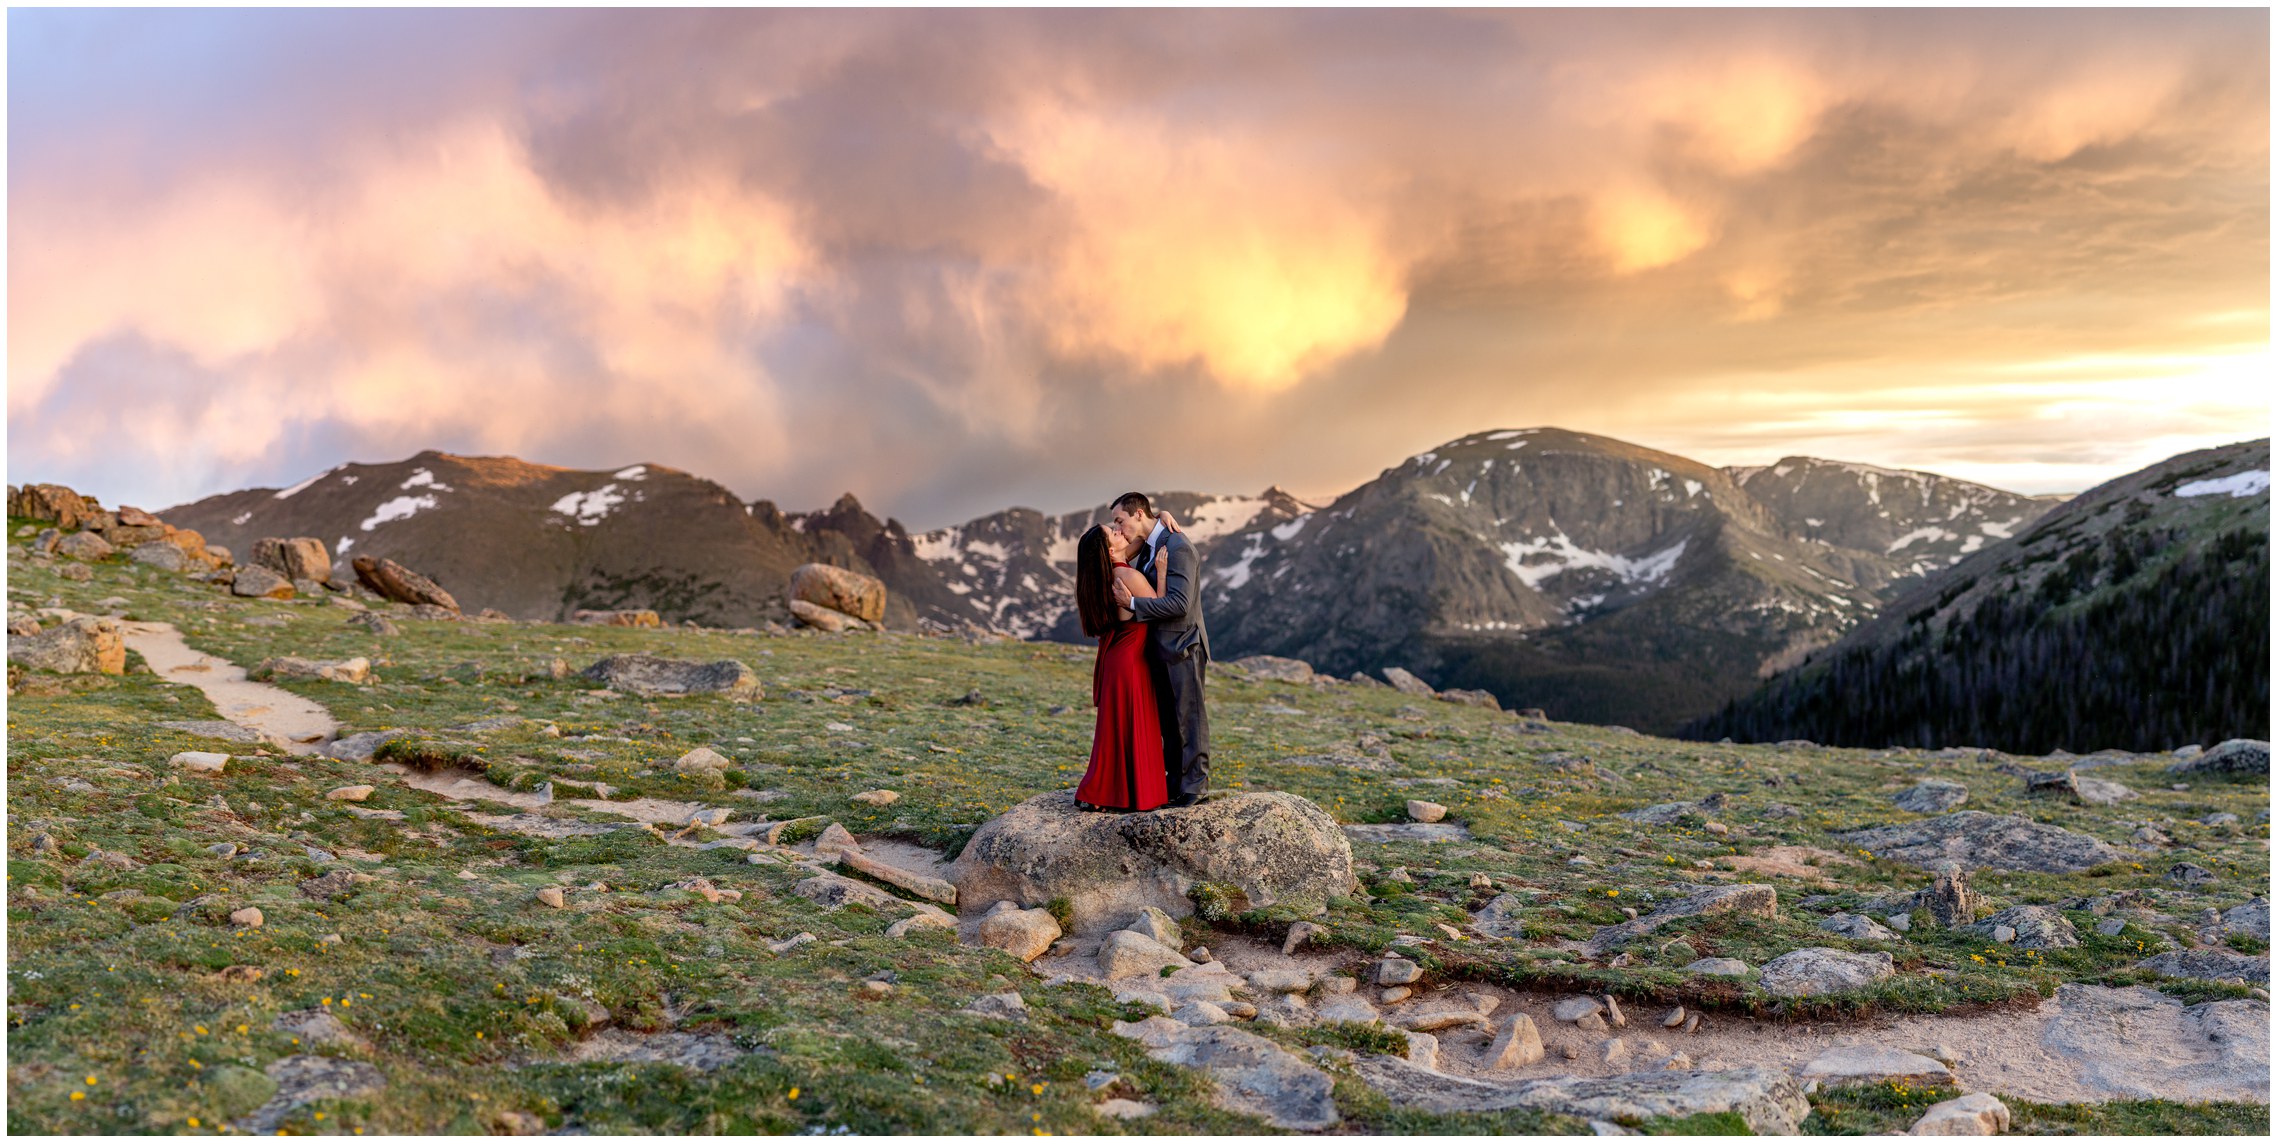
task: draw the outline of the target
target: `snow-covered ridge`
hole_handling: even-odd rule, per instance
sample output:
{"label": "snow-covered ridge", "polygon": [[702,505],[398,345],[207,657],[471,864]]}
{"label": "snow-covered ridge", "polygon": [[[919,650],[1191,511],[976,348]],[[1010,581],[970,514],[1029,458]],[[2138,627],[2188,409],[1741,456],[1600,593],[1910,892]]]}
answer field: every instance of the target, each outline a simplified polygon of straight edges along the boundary
{"label": "snow-covered ridge", "polygon": [[313,485],[324,477],[338,471],[338,466],[319,473],[274,494],[273,499],[282,501],[289,498]]}
{"label": "snow-covered ridge", "polygon": [[2174,495],[2179,498],[2226,494],[2231,498],[2243,498],[2266,492],[2270,486],[2270,472],[2265,470],[2238,473],[2225,477],[2190,482],[2177,488]]}
{"label": "snow-covered ridge", "polygon": [[395,497],[379,505],[372,514],[360,522],[360,530],[371,532],[377,525],[410,518],[421,510],[435,508],[440,502],[432,495]]}
{"label": "snow-covered ridge", "polygon": [[627,499],[617,484],[611,483],[593,491],[569,493],[556,501],[549,507],[552,512],[572,519],[581,526],[592,526],[601,522]]}
{"label": "snow-covered ridge", "polygon": [[[1601,568],[1612,572],[1625,583],[1658,583],[1673,569],[1685,550],[1688,540],[1680,539],[1668,548],[1642,557],[1634,557],[1583,548],[1576,544],[1559,528],[1550,537],[1532,540],[1505,542],[1499,545],[1506,557],[1506,565],[1527,587],[1538,589],[1542,583],[1563,572],[1580,568]],[[1550,559],[1539,562],[1527,562],[1533,558],[1547,555]]]}

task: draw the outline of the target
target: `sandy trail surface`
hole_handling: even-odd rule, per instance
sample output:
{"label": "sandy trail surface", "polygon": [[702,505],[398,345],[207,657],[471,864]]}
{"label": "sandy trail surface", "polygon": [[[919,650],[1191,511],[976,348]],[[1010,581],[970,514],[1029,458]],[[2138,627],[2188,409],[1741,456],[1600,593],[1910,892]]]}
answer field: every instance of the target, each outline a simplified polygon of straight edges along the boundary
{"label": "sandy trail surface", "polygon": [[154,672],[167,680],[196,687],[205,694],[227,721],[249,728],[292,754],[313,754],[336,735],[339,726],[326,709],[314,701],[273,686],[249,680],[244,669],[228,661],[190,649],[178,628],[164,622],[121,620],[120,627],[125,646],[142,656]]}

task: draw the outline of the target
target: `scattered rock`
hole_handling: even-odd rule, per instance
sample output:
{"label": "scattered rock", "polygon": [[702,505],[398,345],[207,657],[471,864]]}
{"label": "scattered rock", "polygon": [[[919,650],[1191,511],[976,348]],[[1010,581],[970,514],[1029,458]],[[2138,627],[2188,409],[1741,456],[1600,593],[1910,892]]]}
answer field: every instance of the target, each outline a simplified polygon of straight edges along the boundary
{"label": "scattered rock", "polygon": [[1471,1026],[1490,1027],[1490,1018],[1471,1004],[1452,1000],[1442,1000],[1402,1007],[1392,1021],[1400,1028],[1414,1032],[1437,1032],[1448,1028]]}
{"label": "scattered rock", "polygon": [[107,558],[116,552],[114,546],[92,532],[75,532],[60,537],[52,548],[55,554],[77,560],[92,562]]}
{"label": "scattered rock", "polygon": [[1991,937],[1999,927],[2011,930],[2013,935],[2007,942],[2022,950],[2042,950],[2077,947],[2080,942],[2075,928],[2059,909],[2040,905],[2022,905],[2003,910],[1981,922],[1964,927],[1964,931]]}
{"label": "scattered rock", "polygon": [[266,568],[255,566],[244,566],[236,569],[231,579],[231,593],[236,596],[246,598],[293,599],[296,593],[291,581]]}
{"label": "scattered rock", "polygon": [[1252,679],[1303,684],[1312,683],[1316,675],[1311,665],[1300,660],[1266,655],[1254,655],[1241,659],[1232,661],[1224,665],[1246,672]]}
{"label": "scattered rock", "polygon": [[602,659],[582,671],[580,676],[608,687],[648,698],[714,693],[735,701],[754,702],[763,698],[763,685],[751,668],[736,659],[702,663],[637,654],[618,654]]}
{"label": "scattered rock", "polygon": [[1886,941],[1899,939],[1897,934],[1869,917],[1845,913],[1837,913],[1819,922],[1818,928],[1856,939]]}
{"label": "scattered rock", "polygon": [[176,753],[169,758],[169,767],[195,773],[219,774],[223,772],[232,755],[224,753],[199,751],[186,751]]}
{"label": "scattered rock", "polygon": [[1442,1114],[1536,1108],[1590,1120],[1631,1122],[1733,1112],[1755,1133],[1794,1135],[1811,1109],[1796,1080],[1780,1069],[1747,1068],[1725,1071],[1657,1071],[1602,1078],[1559,1076],[1515,1084],[1486,1083],[1432,1072],[1397,1057],[1368,1054],[1357,1057],[1354,1069],[1395,1106]]}
{"label": "scattered rock", "polygon": [[851,796],[851,801],[878,807],[889,805],[900,799],[900,794],[896,791],[885,789],[878,789],[855,794]]}
{"label": "scattered rock", "polygon": [[887,601],[887,590],[883,582],[873,577],[847,569],[823,564],[806,564],[793,569],[789,584],[789,596],[794,601],[803,601],[858,620],[873,623],[882,622]]}
{"label": "scattered rock", "polygon": [[707,746],[699,746],[678,757],[672,765],[675,772],[709,781],[715,779],[724,782],[723,773],[734,766],[733,760]]}
{"label": "scattered rock", "polygon": [[1397,956],[1386,958],[1379,964],[1377,974],[1377,984],[1385,986],[1408,985],[1419,981],[1422,976],[1422,968],[1413,961]]}
{"label": "scattered rock", "polygon": [[839,857],[848,851],[860,851],[860,843],[842,824],[832,821],[821,832],[813,845],[816,857],[827,859]]}
{"label": "scattered rock", "polygon": [[386,599],[401,603],[439,607],[455,615],[462,610],[452,595],[431,579],[392,560],[359,555],[351,560],[351,566],[359,582],[372,591]]}
{"label": "scattered rock", "polygon": [[297,890],[303,896],[313,900],[332,901],[340,900],[352,894],[358,882],[358,875],[348,870],[336,870],[298,883]]}
{"label": "scattered rock", "polygon": [[800,896],[832,909],[858,904],[877,909],[898,904],[898,898],[876,886],[832,873],[821,873],[796,883],[792,890]]}
{"label": "scattered rock", "polygon": [[1062,934],[1061,928],[1050,912],[1044,909],[1024,909],[1013,908],[992,913],[984,918],[979,925],[977,935],[980,944],[1006,951],[1024,961],[1032,961],[1049,949]]}
{"label": "scattered rock", "polygon": [[1588,997],[1574,997],[1556,1002],[1552,1008],[1551,1014],[1555,1019],[1570,1023],[1577,1023],[1588,1017],[1595,1016],[1602,1012],[1602,1006],[1598,1000]]}
{"label": "scattered rock", "polygon": [[1175,949],[1138,932],[1122,930],[1110,933],[1102,943],[1097,954],[1099,964],[1107,979],[1118,980],[1136,977],[1159,977],[1164,967],[1192,967],[1193,963]]}
{"label": "scattered rock", "polygon": [[265,921],[264,913],[257,907],[248,906],[231,912],[228,919],[234,924],[244,928],[261,928]]}
{"label": "scattered rock", "polygon": [[537,901],[556,909],[562,909],[566,907],[566,892],[558,886],[548,886],[538,890],[535,896]]}
{"label": "scattered rock", "polygon": [[276,573],[288,581],[301,580],[323,582],[332,579],[332,561],[329,551],[322,540],[311,537],[284,538],[269,537],[256,540],[250,552],[248,567],[258,567]]}
{"label": "scattered rock", "polygon": [[905,890],[919,897],[946,905],[956,905],[957,892],[954,886],[941,879],[902,868],[869,856],[857,848],[840,850],[838,860],[841,865]]}
{"label": "scattered rock", "polygon": [[1022,996],[1016,992],[1000,992],[981,996],[966,1006],[963,1011],[970,1014],[988,1018],[1025,1022],[1028,1017],[1028,1009]]}
{"label": "scattered rock", "polygon": [[2168,773],[2180,776],[2196,776],[2230,778],[2268,777],[2270,773],[2269,745],[2265,740],[2233,739],[2222,742],[2210,750],[2168,767]]}
{"label": "scattered rock", "polygon": [[1325,927],[1311,922],[1300,921],[1292,924],[1284,937],[1282,948],[1284,955],[1293,954],[1311,937],[1326,935],[1328,931]]}
{"label": "scattered rock", "polygon": [[370,659],[358,657],[337,661],[319,661],[293,656],[265,658],[251,672],[255,677],[276,680],[302,680],[339,682],[363,686],[372,680]]}
{"label": "scattered rock", "polygon": [[1787,953],[1763,965],[1759,982],[1766,991],[1779,996],[1811,996],[1862,988],[1895,973],[1893,956],[1886,952],[1859,953],[1827,948],[1804,948]]}
{"label": "scattered rock", "polygon": [[368,1042],[353,1032],[326,1009],[319,1007],[284,1012],[275,1017],[271,1024],[273,1030],[298,1038],[304,1047],[336,1044],[358,1049],[369,1048]]}
{"label": "scattered rock", "polygon": [[346,620],[344,625],[359,627],[376,636],[389,637],[400,635],[400,628],[383,614],[366,610],[355,613]]}
{"label": "scattered rock", "polygon": [[1493,1071],[1513,1071],[1542,1060],[1546,1054],[1538,1029],[1530,1016],[1522,1012],[1512,1015],[1487,1048],[1484,1057],[1485,1067]]}
{"label": "scattered rock", "polygon": [[1460,823],[1431,823],[1365,824],[1341,826],[1343,833],[1353,840],[1382,844],[1392,842],[1419,842],[1423,843],[1465,841],[1471,838],[1469,830]]}
{"label": "scattered rock", "polygon": [[867,629],[867,624],[855,618],[806,600],[793,599],[788,602],[788,609],[793,617],[800,625],[833,634],[852,629]]}
{"label": "scattered rock", "polygon": [[1491,692],[1474,689],[1450,689],[1439,692],[1436,697],[1442,701],[1500,712],[1499,702]]}
{"label": "scattered rock", "polygon": [[8,661],[32,669],[68,674],[89,673],[121,675],[125,668],[125,647],[118,623],[108,618],[77,616],[28,636],[11,635],[8,640]]}
{"label": "scattered rock", "polygon": [[1428,697],[1437,694],[1432,687],[1413,674],[1402,668],[1396,667],[1384,667],[1381,672],[1384,678],[1394,689],[1404,694]]}
{"label": "scattered rock", "polygon": [[571,613],[570,620],[573,624],[584,625],[638,628],[661,628],[665,625],[657,611],[647,609],[616,609],[610,610],[578,609]]}
{"label": "scattered rock", "polygon": [[1132,1024],[1116,1023],[1114,1032],[1147,1045],[1150,1057],[1160,1062],[1204,1070],[1213,1078],[1212,1100],[1225,1110],[1261,1117],[1273,1127],[1293,1131],[1324,1131],[1339,1123],[1330,1077],[1299,1057],[1248,1031],[1226,1026],[1191,1028],[1159,1016]]}
{"label": "scattered rock", "polygon": [[1903,824],[1880,827],[1842,835],[1841,840],[1878,856],[1931,870],[1948,861],[1968,870],[1987,869],[2056,873],[2077,873],[2119,857],[2118,851],[2092,837],[2013,815],[1996,815],[1975,811],[1960,812]]}
{"label": "scattered rock", "polygon": [[1937,814],[1951,810],[1965,803],[1969,794],[1967,787],[1959,783],[1935,779],[1927,779],[1919,782],[1916,786],[1897,795],[1892,801],[1899,809],[1918,814]]}
{"label": "scattered rock", "polygon": [[182,721],[162,721],[156,724],[162,728],[182,731],[200,737],[221,739],[234,742],[251,743],[262,741],[260,735],[252,729],[230,722],[219,720],[186,720]]}
{"label": "scattered rock", "polygon": [[1907,1133],[1916,1136],[1999,1135],[2007,1132],[2011,1125],[2011,1116],[2007,1106],[1994,1096],[1983,1093],[1971,1093],[1932,1105]]}
{"label": "scattered rock", "polygon": [[1445,806],[1433,802],[1417,800],[1409,800],[1405,807],[1408,816],[1414,821],[1424,823],[1434,823],[1443,819],[1447,811]]}
{"label": "scattered rock", "polygon": [[1717,957],[1719,958],[1704,958],[1693,961],[1684,966],[1682,971],[1694,974],[1745,977],[1751,969],[1745,962],[1737,959]]}
{"label": "scattered rock", "polygon": [[1119,1120],[1141,1119],[1155,1114],[1157,1108],[1152,1104],[1141,1101],[1118,1097],[1105,1100],[1096,1105],[1095,1112],[1104,1117]]}
{"label": "scattered rock", "polygon": [[1192,915],[1196,906],[1188,894],[1203,886],[1233,912],[1278,905],[1317,910],[1357,888],[1349,844],[1333,819],[1310,801],[1283,792],[1239,793],[1206,801],[1192,807],[1141,814],[1093,814],[1076,810],[1071,790],[1034,796],[981,827],[949,870],[962,904],[983,908],[1001,899],[1036,905],[1066,897],[1075,933],[1094,933],[1117,926],[1141,909],[1155,906],[1174,918]]}

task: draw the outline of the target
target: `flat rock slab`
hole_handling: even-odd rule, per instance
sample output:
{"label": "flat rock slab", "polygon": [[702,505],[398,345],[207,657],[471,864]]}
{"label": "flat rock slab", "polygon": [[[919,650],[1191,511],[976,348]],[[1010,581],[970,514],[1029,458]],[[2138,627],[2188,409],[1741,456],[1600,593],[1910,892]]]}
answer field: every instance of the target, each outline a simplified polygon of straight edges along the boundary
{"label": "flat rock slab", "polygon": [[2270,1090],[2270,1009],[2264,1001],[2232,1000],[2190,1005],[2144,986],[2119,989],[2064,984],[2054,997],[2060,1009],[2042,1032],[2042,1046],[2076,1070],[2081,1082],[2117,1097],[2154,1098],[2186,1102],[2221,1100],[2267,1103]]}
{"label": "flat rock slab", "polygon": [[1898,1079],[1932,1081],[1939,1084],[1949,1084],[1954,1081],[1951,1071],[1946,1065],[1934,1059],[1888,1046],[1851,1046],[1834,1048],[1813,1059],[1800,1070],[1802,1080],[1833,1084]]}
{"label": "flat rock slab", "polygon": [[1764,989],[1774,995],[1789,997],[1812,996],[1863,988],[1894,974],[1894,958],[1887,952],[1860,953],[1828,948],[1804,948],[1787,953],[1764,964],[1758,981]]}
{"label": "flat rock slab", "polygon": [[250,743],[263,741],[261,736],[251,729],[228,721],[212,720],[188,720],[184,721],[163,721],[156,724],[163,728],[181,731],[202,737],[212,738],[235,742]]}
{"label": "flat rock slab", "polygon": [[1177,919],[1194,913],[1189,891],[1203,882],[1227,887],[1242,899],[1228,903],[1240,910],[1281,904],[1323,910],[1330,898],[1349,895],[1357,886],[1349,843],[1333,819],[1307,799],[1281,792],[1242,793],[1186,807],[1127,814],[1087,813],[1076,808],[1072,791],[1061,790],[1031,798],[982,826],[947,871],[961,911],[970,914],[1007,900],[1032,908],[1064,897],[1070,905],[1070,930],[1081,935],[1121,928],[1152,906]]}
{"label": "flat rock slab", "polygon": [[750,667],[736,660],[721,660],[707,663],[636,654],[618,654],[603,659],[586,668],[580,676],[617,690],[648,698],[713,693],[738,701],[756,701],[764,695],[761,681]]}
{"label": "flat rock slab", "polygon": [[1964,931],[1987,937],[1995,937],[1998,930],[2006,928],[2015,934],[2008,943],[2021,950],[2044,950],[2077,947],[2080,943],[2075,926],[2057,908],[2040,905],[2022,905],[2003,910],[1983,920],[1964,927]]}
{"label": "flat rock slab", "polygon": [[1949,811],[1965,803],[1969,795],[1967,787],[1958,783],[1935,779],[1928,779],[1920,782],[1914,787],[1895,796],[1892,802],[1900,809],[1917,814],[1936,814]]}
{"label": "flat rock slab", "polygon": [[1213,1101],[1228,1111],[1258,1116],[1276,1128],[1295,1131],[1322,1131],[1336,1126],[1341,1120],[1331,1095],[1332,1081],[1326,1073],[1267,1039],[1241,1029],[1223,1026],[1189,1027],[1160,1015],[1133,1023],[1116,1023],[1114,1033],[1147,1045],[1149,1056],[1157,1061],[1204,1070],[1214,1079]]}
{"label": "flat rock slab", "polygon": [[1864,830],[1842,835],[1841,840],[1878,856],[1929,870],[1950,861],[1966,869],[1989,869],[2054,873],[2076,873],[2121,857],[2119,851],[2092,837],[2015,815],[1996,815],[1975,811],[1963,811],[1919,821]]}
{"label": "flat rock slab", "polygon": [[1403,823],[1344,825],[1341,830],[1352,840],[1380,844],[1395,842],[1436,843],[1469,840],[1472,836],[1467,827],[1458,823],[1437,822],[1433,823],[1407,822]]}
{"label": "flat rock slab", "polygon": [[1600,1078],[1553,1077],[1511,1084],[1497,1084],[1463,1079],[1422,1068],[1403,1058],[1369,1054],[1358,1057],[1354,1070],[1396,1106],[1443,1114],[1532,1108],[1592,1119],[1679,1117],[1735,1111],[1758,1134],[1794,1134],[1810,1110],[1797,1080],[1780,1070],[1753,1068],[1714,1072],[1672,1071]]}
{"label": "flat rock slab", "polygon": [[193,686],[204,693],[227,722],[249,729],[293,754],[321,753],[318,744],[330,740],[339,727],[325,707],[300,695],[247,679],[244,669],[226,660],[198,653],[189,647],[180,631],[169,623],[134,621],[120,624],[125,647],[141,655],[156,674],[172,682]]}

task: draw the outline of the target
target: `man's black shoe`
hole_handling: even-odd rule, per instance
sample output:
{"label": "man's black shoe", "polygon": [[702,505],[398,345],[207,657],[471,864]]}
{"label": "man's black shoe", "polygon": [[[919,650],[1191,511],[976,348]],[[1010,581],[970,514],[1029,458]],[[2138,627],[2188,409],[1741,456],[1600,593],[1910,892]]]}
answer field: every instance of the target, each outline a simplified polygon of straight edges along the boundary
{"label": "man's black shoe", "polygon": [[1167,804],[1174,808],[1184,808],[1194,806],[1205,796],[1206,792],[1182,793],[1170,800]]}

